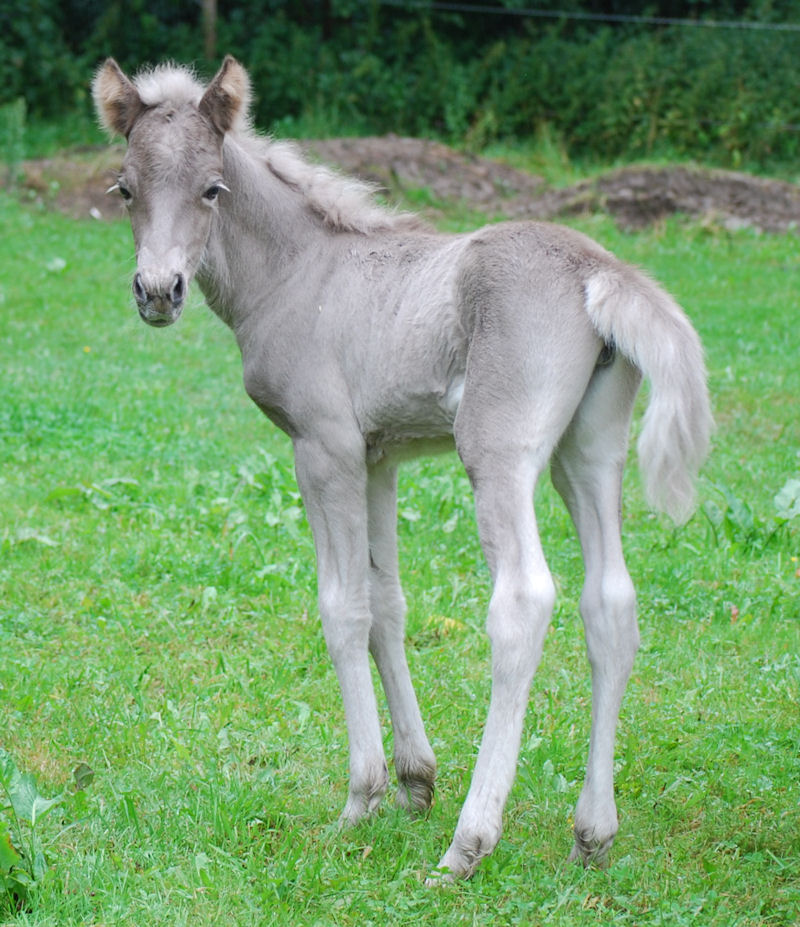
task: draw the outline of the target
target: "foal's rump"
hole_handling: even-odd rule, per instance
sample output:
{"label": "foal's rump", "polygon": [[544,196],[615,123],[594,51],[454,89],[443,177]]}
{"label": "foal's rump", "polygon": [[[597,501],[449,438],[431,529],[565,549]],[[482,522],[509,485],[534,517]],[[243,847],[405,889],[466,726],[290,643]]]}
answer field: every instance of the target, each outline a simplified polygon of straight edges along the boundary
{"label": "foal's rump", "polygon": [[[630,364],[650,381],[651,393],[639,443],[639,456],[648,500],[679,522],[690,513],[694,500],[693,480],[706,454],[711,423],[703,351],[698,337],[679,305],[645,273],[625,263],[579,232],[550,223],[520,222],[487,227],[471,236],[459,282],[459,297],[472,330],[467,366],[465,394],[456,424],[457,438],[480,429],[482,454],[489,443],[521,444],[532,438],[546,455],[554,448],[578,410],[592,380],[607,382],[607,401],[627,424],[638,378],[619,370],[617,378],[626,398],[605,378],[594,376],[599,364]],[[602,414],[609,423],[615,411],[608,407]],[[534,434],[528,433],[524,423],[532,422]],[[590,405],[599,411],[597,396]]]}

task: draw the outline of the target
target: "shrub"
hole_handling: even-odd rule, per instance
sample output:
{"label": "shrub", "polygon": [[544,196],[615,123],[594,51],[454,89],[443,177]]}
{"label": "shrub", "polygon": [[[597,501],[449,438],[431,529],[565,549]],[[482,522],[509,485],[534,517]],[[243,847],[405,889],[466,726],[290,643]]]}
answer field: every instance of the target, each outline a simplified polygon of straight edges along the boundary
{"label": "shrub", "polygon": [[[533,136],[546,124],[573,153],[611,158],[644,156],[660,151],[736,164],[743,160],[794,162],[800,146],[800,100],[796,93],[796,61],[800,59],[800,32],[545,20],[449,12],[340,0],[311,4],[233,0],[219,3],[218,48],[236,54],[249,68],[254,81],[257,120],[263,127],[298,119],[335,131],[437,134],[477,147],[500,138]],[[166,59],[197,63],[208,73],[217,62],[204,62],[200,5],[194,0],[66,0],[7,0],[0,10],[0,106],[23,97],[31,117],[46,117],[88,105],[87,85],[92,68],[111,53],[128,69]],[[752,6],[752,15],[791,22],[799,3],[787,2]],[[696,15],[702,4],[662,3],[653,11],[673,16]],[[751,5],[738,3],[715,15],[747,17]],[[635,5],[617,3],[615,10],[635,12]],[[591,2],[574,4],[578,9],[593,10]]]}

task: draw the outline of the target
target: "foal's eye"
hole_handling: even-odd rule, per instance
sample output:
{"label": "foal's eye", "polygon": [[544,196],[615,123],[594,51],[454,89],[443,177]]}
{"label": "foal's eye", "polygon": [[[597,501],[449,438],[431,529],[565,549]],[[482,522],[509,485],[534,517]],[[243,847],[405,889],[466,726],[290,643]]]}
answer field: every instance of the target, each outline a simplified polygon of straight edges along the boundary
{"label": "foal's eye", "polygon": [[220,192],[223,191],[230,192],[229,188],[224,183],[220,181],[213,184],[207,189],[203,195],[204,200],[209,203],[213,203],[218,197]]}

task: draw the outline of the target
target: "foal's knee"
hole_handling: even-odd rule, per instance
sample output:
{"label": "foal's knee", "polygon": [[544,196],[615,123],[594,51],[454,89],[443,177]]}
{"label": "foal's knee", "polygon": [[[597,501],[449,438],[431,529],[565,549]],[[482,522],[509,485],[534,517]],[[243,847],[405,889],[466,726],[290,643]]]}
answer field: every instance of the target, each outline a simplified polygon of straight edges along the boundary
{"label": "foal's knee", "polygon": [[372,616],[372,623],[370,631],[370,643],[372,647],[396,639],[403,639],[405,623],[406,605],[405,598],[399,583],[386,580],[377,575],[377,571],[373,571],[370,577],[370,609]]}
{"label": "foal's knee", "polygon": [[352,659],[353,655],[367,649],[372,621],[370,610],[365,597],[346,593],[343,589],[330,588],[319,590],[318,605],[324,634],[329,654],[336,666],[340,660]]}

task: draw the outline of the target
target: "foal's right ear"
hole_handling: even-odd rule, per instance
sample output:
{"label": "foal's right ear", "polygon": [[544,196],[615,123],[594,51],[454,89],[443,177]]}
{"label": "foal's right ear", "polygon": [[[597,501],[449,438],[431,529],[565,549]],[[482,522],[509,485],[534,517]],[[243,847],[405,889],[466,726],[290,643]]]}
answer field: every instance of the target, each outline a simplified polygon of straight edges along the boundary
{"label": "foal's right ear", "polygon": [[108,58],[97,72],[92,84],[92,92],[96,111],[101,125],[112,134],[117,134],[127,138],[137,118],[145,107],[134,85],[126,76],[113,58]]}

